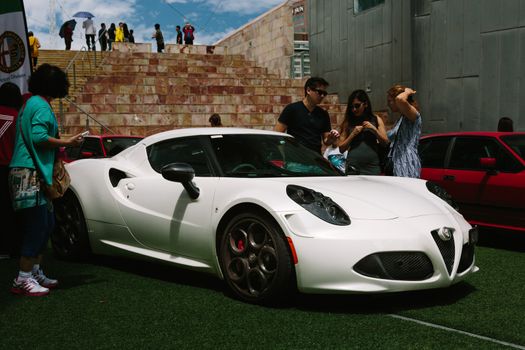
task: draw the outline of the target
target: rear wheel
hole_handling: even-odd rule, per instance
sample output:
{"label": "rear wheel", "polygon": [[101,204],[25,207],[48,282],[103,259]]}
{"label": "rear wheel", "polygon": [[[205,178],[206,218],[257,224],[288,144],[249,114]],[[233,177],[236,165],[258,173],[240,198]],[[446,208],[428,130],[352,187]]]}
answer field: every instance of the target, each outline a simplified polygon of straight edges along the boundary
{"label": "rear wheel", "polygon": [[53,202],[54,206],[56,218],[56,223],[55,228],[51,236],[51,240],[54,251],[58,256],[65,259],[76,260],[86,257],[90,252],[88,235],[84,216],[79,202],[73,192],[69,191],[61,198]]}
{"label": "rear wheel", "polygon": [[221,239],[219,254],[219,258],[224,277],[229,288],[237,298],[249,302],[263,304],[274,304],[282,301],[295,289],[292,262],[291,256],[280,228],[268,215],[254,211],[240,214],[233,217],[226,227]]}

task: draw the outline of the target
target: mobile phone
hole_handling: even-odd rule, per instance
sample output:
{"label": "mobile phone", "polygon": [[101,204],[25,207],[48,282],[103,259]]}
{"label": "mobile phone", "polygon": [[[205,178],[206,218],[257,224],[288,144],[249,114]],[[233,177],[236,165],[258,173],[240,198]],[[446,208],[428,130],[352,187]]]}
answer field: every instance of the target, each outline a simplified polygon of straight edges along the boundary
{"label": "mobile phone", "polygon": [[84,137],[88,135],[89,135],[89,131],[85,131],[81,133],[81,136]]}

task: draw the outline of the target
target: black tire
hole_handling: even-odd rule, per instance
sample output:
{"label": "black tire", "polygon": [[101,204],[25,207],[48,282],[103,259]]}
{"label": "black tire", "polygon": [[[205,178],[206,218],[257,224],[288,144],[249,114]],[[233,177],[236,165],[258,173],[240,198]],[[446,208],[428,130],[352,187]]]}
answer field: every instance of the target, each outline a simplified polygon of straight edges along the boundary
{"label": "black tire", "polygon": [[87,257],[90,252],[89,240],[85,220],[80,203],[73,192],[69,191],[61,198],[54,201],[54,207],[56,219],[55,228],[51,236],[51,241],[54,252],[61,258],[69,260],[80,260]]}
{"label": "black tire", "polygon": [[219,248],[219,260],[226,284],[235,297],[241,300],[256,304],[275,305],[285,302],[296,289],[292,258],[283,234],[280,228],[271,217],[264,213],[255,211],[235,215],[227,225],[222,235]]}

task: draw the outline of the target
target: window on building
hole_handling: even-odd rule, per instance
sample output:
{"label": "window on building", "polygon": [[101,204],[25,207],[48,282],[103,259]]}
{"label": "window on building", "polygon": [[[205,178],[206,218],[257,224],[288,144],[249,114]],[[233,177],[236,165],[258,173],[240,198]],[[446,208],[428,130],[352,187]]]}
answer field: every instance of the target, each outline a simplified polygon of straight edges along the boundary
{"label": "window on building", "polygon": [[354,0],[354,14],[357,14],[361,12],[384,3],[386,1],[382,0]]}

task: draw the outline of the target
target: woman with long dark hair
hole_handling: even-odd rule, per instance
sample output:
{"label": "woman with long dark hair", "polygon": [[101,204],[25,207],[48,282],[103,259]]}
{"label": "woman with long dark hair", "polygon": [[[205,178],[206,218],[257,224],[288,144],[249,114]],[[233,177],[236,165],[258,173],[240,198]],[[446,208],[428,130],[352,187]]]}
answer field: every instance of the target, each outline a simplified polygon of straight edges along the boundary
{"label": "woman with long dark hair", "polygon": [[32,94],[20,111],[17,121],[15,145],[8,178],[13,208],[19,213],[22,226],[19,232],[24,236],[21,251],[19,275],[14,281],[11,290],[15,294],[35,296],[45,295],[49,293],[49,289],[58,286],[58,281],[47,277],[41,269],[42,255],[54,226],[54,214],[51,200],[47,198],[41,187],[41,182],[51,186],[53,170],[57,149],[62,146],[79,146],[82,139],[81,133],[66,139],[59,139],[57,121],[50,104],[51,100],[67,96],[69,85],[66,74],[58,67],[47,64],[40,65],[29,79],[29,90]]}
{"label": "woman with long dark hair", "polygon": [[381,172],[381,159],[382,147],[388,143],[385,127],[382,119],[377,117],[372,111],[372,107],[368,94],[363,90],[355,90],[350,94],[344,119],[341,125],[341,135],[339,139],[339,147],[341,154],[348,150],[346,161],[347,174],[350,165],[359,170],[360,174],[367,175],[379,175]]}
{"label": "woman with long dark hair", "polygon": [[108,51],[112,51],[112,47],[116,37],[115,36],[116,28],[115,23],[111,23],[109,29],[107,30],[108,38]]}

